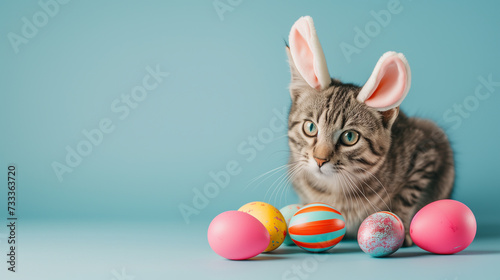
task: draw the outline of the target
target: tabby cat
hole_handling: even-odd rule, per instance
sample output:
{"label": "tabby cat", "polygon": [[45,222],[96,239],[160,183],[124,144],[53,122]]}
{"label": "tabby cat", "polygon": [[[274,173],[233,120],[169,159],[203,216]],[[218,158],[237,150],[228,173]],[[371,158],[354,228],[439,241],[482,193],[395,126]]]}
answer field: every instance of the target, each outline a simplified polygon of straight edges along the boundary
{"label": "tabby cat", "polygon": [[369,79],[363,87],[343,83],[330,77],[322,49],[317,37],[311,17],[302,17],[293,25],[286,50],[288,55],[291,72],[290,92],[292,103],[289,115],[288,130],[290,153],[289,170],[294,188],[303,203],[320,202],[332,205],[342,213],[346,220],[346,237],[355,238],[360,224],[369,214],[384,210],[392,211],[402,219],[406,232],[404,246],[412,245],[409,228],[412,217],[420,208],[433,201],[450,197],[455,177],[453,154],[445,133],[431,121],[408,117],[398,109],[410,88],[411,72],[405,57],[401,53],[389,52],[381,57]]}

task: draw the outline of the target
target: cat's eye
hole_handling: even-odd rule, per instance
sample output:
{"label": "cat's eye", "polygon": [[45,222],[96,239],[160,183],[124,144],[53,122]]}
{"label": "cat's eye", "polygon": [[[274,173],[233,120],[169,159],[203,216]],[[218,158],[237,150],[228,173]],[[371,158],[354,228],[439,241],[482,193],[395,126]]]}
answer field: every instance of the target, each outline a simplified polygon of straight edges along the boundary
{"label": "cat's eye", "polygon": [[312,137],[316,136],[318,132],[318,128],[317,128],[316,124],[315,124],[311,121],[305,121],[303,126],[303,130],[306,135]]}
{"label": "cat's eye", "polygon": [[348,131],[344,131],[341,136],[340,139],[343,144],[347,146],[351,146],[357,143],[359,139],[359,133],[353,130],[346,130]]}

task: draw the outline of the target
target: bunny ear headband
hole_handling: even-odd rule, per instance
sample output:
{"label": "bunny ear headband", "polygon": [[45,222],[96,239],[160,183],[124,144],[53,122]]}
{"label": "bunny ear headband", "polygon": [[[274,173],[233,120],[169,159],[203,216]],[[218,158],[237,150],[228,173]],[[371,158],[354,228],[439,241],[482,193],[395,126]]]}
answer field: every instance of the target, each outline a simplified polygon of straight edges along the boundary
{"label": "bunny ear headband", "polygon": [[[364,103],[368,106],[380,111],[385,111],[399,106],[408,93],[411,83],[411,73],[409,65],[403,54],[390,51],[385,53],[378,61],[371,75],[357,96],[357,100]],[[312,18],[307,15],[298,19],[294,24],[291,29],[289,37],[289,44],[290,56],[297,70],[307,84],[318,91],[322,90],[329,87],[331,80],[326,63],[325,57],[316,32]]]}

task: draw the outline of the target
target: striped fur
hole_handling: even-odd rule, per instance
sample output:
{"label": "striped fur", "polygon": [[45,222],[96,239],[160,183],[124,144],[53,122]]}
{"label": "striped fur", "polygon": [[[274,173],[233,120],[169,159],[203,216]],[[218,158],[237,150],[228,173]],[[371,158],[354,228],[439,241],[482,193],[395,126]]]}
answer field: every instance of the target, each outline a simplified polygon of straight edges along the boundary
{"label": "striped fur", "polygon": [[[384,210],[392,211],[402,219],[406,230],[405,246],[412,244],[408,231],[412,217],[420,208],[433,201],[450,197],[455,177],[453,154],[445,133],[433,123],[427,120],[407,117],[398,107],[385,112],[377,111],[356,100],[360,87],[350,84],[344,84],[337,80],[332,79],[330,86],[323,90],[317,91],[304,82],[291,60],[290,64],[292,77],[290,88],[292,104],[289,114],[288,131],[290,154],[290,162],[293,186],[303,203],[322,202],[333,206],[343,214],[346,220],[346,237],[355,238],[360,224],[370,214]],[[343,145],[339,139],[342,133],[347,130],[358,131],[360,137],[357,143],[352,146]],[[316,123],[319,133],[312,138],[304,133],[303,125],[306,120]],[[327,161],[320,167],[313,157],[319,148],[328,150]]]}

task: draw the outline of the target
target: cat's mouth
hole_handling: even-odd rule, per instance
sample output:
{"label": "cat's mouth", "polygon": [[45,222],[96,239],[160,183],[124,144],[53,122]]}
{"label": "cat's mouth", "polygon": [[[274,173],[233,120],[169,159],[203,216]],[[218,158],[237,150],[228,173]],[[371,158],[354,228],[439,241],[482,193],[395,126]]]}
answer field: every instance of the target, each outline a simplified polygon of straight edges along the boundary
{"label": "cat's mouth", "polygon": [[345,174],[341,171],[345,170],[345,167],[339,166],[330,163],[322,165],[321,167],[317,166],[319,165],[309,166],[309,174],[313,175],[313,176],[317,181],[321,185],[327,187],[332,190],[337,190],[342,183]]}
{"label": "cat's mouth", "polygon": [[325,164],[320,167],[316,165],[315,166],[316,172],[323,176],[330,176],[335,175],[339,173],[343,170],[343,167],[340,166],[327,163],[328,164]]}

